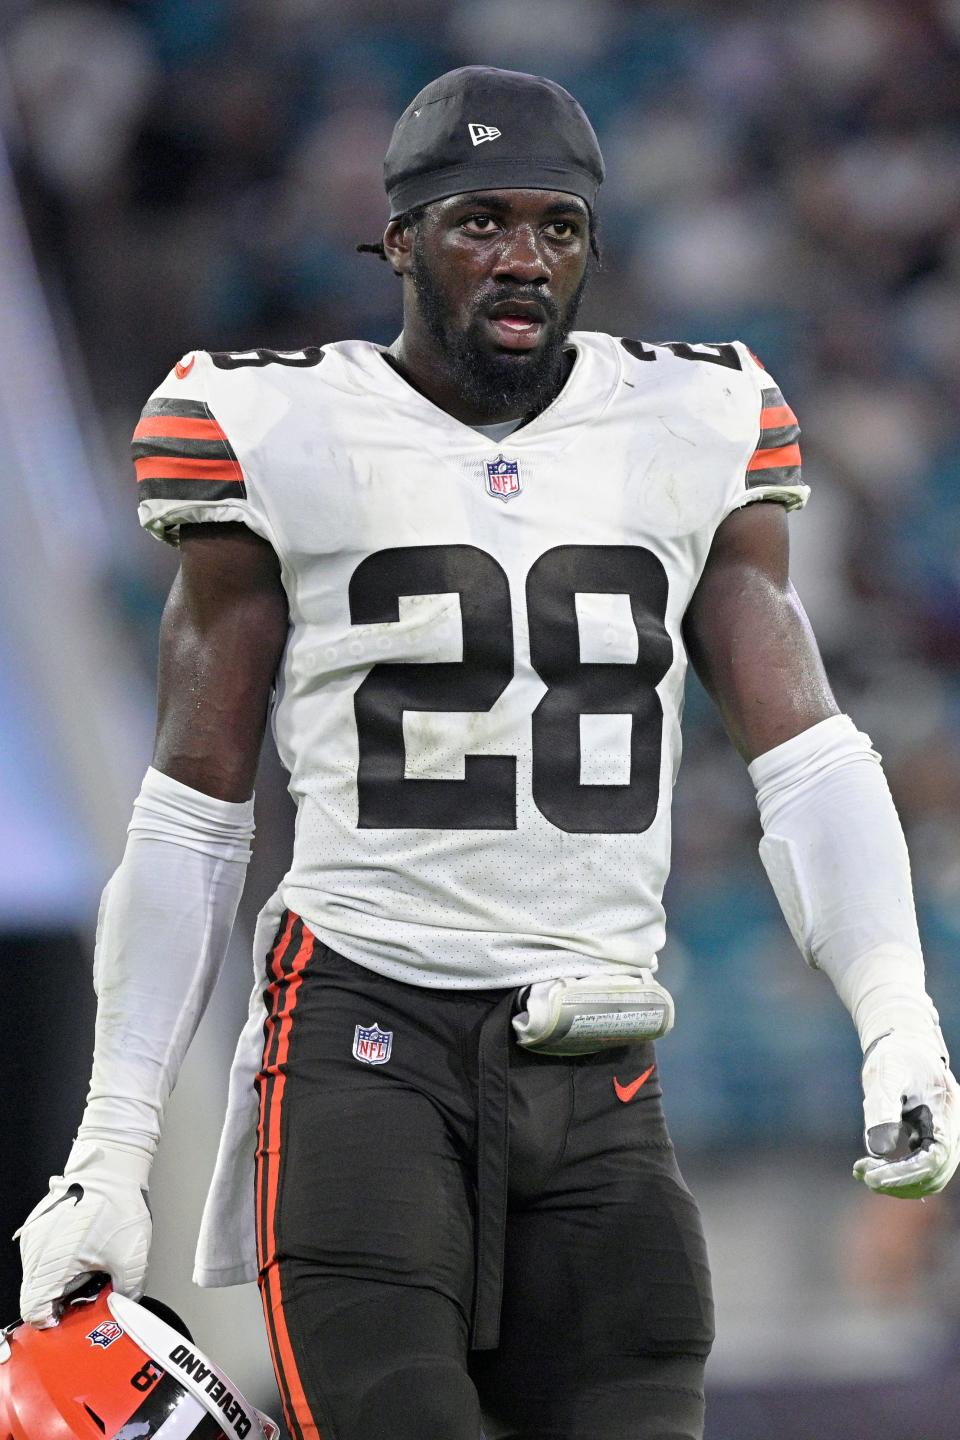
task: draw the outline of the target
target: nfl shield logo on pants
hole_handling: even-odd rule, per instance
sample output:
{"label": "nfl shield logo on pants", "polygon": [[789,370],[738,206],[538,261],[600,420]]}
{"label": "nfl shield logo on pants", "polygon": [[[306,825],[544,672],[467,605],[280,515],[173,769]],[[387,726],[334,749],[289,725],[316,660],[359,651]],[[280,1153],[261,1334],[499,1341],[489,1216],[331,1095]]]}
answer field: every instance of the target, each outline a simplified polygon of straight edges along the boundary
{"label": "nfl shield logo on pants", "polygon": [[364,1063],[375,1065],[385,1064],[390,1058],[392,1050],[393,1031],[382,1030],[375,1021],[371,1027],[365,1027],[358,1024],[355,1029],[352,1051],[355,1058]]}
{"label": "nfl shield logo on pants", "polygon": [[486,463],[486,489],[489,494],[506,502],[521,492],[521,481],[519,475],[519,461],[507,461],[501,453],[494,461]]}

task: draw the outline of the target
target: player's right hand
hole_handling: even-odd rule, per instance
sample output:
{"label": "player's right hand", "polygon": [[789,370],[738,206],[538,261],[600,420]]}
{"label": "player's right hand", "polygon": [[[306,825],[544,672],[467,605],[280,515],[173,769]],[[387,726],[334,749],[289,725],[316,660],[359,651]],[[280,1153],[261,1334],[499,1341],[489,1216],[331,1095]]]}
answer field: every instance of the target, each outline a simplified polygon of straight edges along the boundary
{"label": "player's right hand", "polygon": [[136,1300],[143,1293],[152,1228],[146,1188],[148,1165],[141,1153],[77,1142],[63,1176],[51,1177],[49,1193],[40,1201],[13,1237],[20,1238],[23,1278],[20,1301],[22,1319],[40,1328],[57,1324],[66,1298],[97,1272],[108,1274],[116,1290]]}

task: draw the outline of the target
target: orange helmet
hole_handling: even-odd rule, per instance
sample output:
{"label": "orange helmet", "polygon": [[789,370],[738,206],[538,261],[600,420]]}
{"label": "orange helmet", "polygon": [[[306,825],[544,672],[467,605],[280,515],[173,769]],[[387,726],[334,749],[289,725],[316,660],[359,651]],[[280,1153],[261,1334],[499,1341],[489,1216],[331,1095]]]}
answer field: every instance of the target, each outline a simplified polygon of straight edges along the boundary
{"label": "orange helmet", "polygon": [[95,1297],[70,1303],[58,1325],[42,1331],[22,1322],[0,1333],[0,1438],[7,1440],[128,1440],[277,1440],[279,1428],[244,1399],[221,1370],[195,1347],[173,1313],[154,1302],[137,1303],[105,1286]]}

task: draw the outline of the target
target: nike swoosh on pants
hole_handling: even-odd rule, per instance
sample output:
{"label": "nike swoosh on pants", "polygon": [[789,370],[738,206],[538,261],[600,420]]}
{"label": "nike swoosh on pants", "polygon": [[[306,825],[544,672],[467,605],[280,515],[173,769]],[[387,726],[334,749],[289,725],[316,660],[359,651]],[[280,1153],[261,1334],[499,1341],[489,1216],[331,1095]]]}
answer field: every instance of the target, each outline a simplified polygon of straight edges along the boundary
{"label": "nike swoosh on pants", "polygon": [[638,1078],[626,1085],[622,1085],[614,1076],[613,1084],[617,1097],[622,1103],[629,1103],[654,1071],[654,1065],[650,1065]]}

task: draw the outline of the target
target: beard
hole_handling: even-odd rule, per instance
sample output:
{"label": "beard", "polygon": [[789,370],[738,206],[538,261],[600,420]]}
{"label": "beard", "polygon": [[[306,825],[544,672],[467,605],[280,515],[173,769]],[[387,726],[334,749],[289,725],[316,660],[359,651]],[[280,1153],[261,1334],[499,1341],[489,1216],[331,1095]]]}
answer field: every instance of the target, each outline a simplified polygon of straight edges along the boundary
{"label": "beard", "polygon": [[[447,297],[417,246],[413,254],[410,275],[416,294],[421,318],[445,358],[448,374],[466,402],[480,414],[509,418],[532,417],[551,404],[564,380],[563,348],[576,319],[588,276],[586,270],[575,292],[563,310],[533,287],[499,285],[474,297],[472,320],[465,329],[458,326]],[[546,338],[534,351],[492,353],[483,342],[480,326],[483,313],[499,301],[535,300],[544,309]]]}

